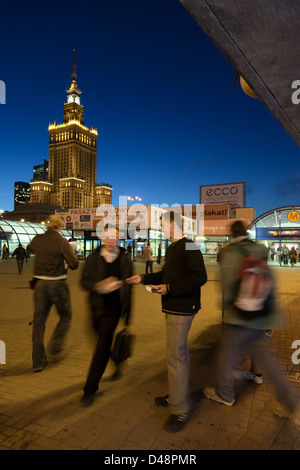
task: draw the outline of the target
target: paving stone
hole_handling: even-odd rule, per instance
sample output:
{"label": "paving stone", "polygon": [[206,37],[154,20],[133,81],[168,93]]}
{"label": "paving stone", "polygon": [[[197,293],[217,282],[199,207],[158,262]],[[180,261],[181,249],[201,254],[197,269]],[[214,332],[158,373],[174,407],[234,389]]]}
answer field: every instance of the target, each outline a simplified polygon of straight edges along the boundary
{"label": "paving stone", "polygon": [[[5,450],[149,450],[236,450],[299,449],[299,431],[287,421],[274,416],[272,410],[278,404],[274,396],[274,388],[265,374],[263,384],[258,386],[252,383],[236,384],[237,403],[231,408],[213,402],[202,395],[201,390],[214,381],[216,351],[219,343],[221,331],[221,316],[218,287],[214,281],[210,281],[204,286],[202,294],[202,309],[196,317],[190,333],[191,355],[191,389],[195,398],[196,407],[193,419],[177,434],[168,433],[162,428],[170,410],[155,407],[153,401],[155,396],[167,393],[167,376],[165,360],[165,319],[161,311],[158,297],[146,293],[144,286],[134,286],[133,319],[132,330],[136,336],[134,355],[125,365],[123,379],[114,383],[108,379],[115,369],[110,363],[100,384],[100,390],[93,405],[88,409],[83,409],[79,402],[92,355],[95,339],[88,324],[89,312],[85,292],[79,287],[80,269],[70,273],[68,281],[70,286],[73,310],[73,319],[64,357],[58,362],[49,362],[48,366],[41,374],[33,374],[31,366],[31,328],[28,324],[33,312],[32,291],[26,289],[32,274],[32,259],[25,267],[21,278],[15,272],[15,262],[0,260],[0,272],[12,272],[11,276],[2,276],[2,308],[5,315],[1,325],[1,339],[7,344],[7,365],[0,365],[0,449]],[[298,299],[300,269],[296,268],[293,272],[284,268],[276,270],[282,307],[287,321],[285,331],[275,331],[269,339],[279,361],[279,366],[300,395],[300,366],[291,362],[293,341],[300,338],[300,303]],[[47,323],[45,338],[47,342],[57,321],[56,309],[52,309]],[[218,266],[207,261],[208,278],[214,280],[218,275]],[[135,263],[135,272],[143,272],[144,264]],[[15,286],[26,287],[18,290],[18,296],[13,295]]]}

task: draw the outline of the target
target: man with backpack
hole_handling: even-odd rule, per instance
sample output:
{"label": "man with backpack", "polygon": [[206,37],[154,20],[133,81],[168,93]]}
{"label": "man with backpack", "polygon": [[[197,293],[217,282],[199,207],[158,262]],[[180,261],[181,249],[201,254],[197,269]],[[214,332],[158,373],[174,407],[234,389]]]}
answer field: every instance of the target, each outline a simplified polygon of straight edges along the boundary
{"label": "man with backpack", "polygon": [[[228,406],[234,405],[235,401],[234,379],[235,371],[239,369],[243,355],[250,355],[255,364],[265,369],[275,388],[276,397],[286,412],[290,414],[298,408],[299,398],[297,394],[284,377],[268,349],[266,331],[283,327],[281,318],[277,310],[274,295],[274,283],[271,272],[266,263],[268,253],[265,245],[253,243],[247,235],[247,231],[242,221],[236,221],[231,225],[232,243],[223,251],[220,263],[223,294],[223,331],[222,342],[219,360],[217,367],[215,388],[207,388],[203,390],[204,395],[208,398]],[[250,379],[257,383],[255,371],[250,374]]]}

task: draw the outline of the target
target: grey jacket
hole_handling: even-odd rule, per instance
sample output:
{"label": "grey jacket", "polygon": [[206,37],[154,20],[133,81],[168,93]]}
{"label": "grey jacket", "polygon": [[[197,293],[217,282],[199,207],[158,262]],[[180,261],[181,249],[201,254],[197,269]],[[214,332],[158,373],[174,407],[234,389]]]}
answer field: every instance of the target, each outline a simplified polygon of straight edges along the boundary
{"label": "grey jacket", "polygon": [[51,278],[60,277],[66,274],[65,263],[67,264],[69,268],[73,270],[77,268],[79,264],[79,261],[68,241],[64,238],[55,230],[48,228],[47,232],[34,237],[29,245],[28,244],[27,250],[35,254],[34,276],[45,276]]}
{"label": "grey jacket", "polygon": [[[237,271],[244,256],[244,248],[252,255],[263,259],[267,259],[267,251],[264,245],[254,243],[249,240],[248,237],[241,237],[222,251],[222,255],[220,263],[221,273],[223,302],[224,322],[229,324],[233,324],[255,329],[261,329],[265,330],[272,329],[280,329],[284,327],[282,318],[279,313],[278,304],[275,297],[275,288],[270,301],[271,307],[271,314],[250,320],[246,320],[241,318],[236,311],[232,303],[235,297],[236,287],[236,281]],[[242,250],[239,245],[244,245]]]}

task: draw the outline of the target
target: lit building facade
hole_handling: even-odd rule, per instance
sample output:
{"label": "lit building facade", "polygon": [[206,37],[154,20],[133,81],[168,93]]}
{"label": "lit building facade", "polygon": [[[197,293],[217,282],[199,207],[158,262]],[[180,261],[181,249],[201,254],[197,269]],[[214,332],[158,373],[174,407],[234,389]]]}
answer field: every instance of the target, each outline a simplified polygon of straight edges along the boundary
{"label": "lit building facade", "polygon": [[85,127],[84,122],[84,107],[81,103],[81,92],[77,86],[77,79],[75,59],[74,53],[73,62],[72,83],[67,92],[67,101],[63,106],[63,124],[49,124],[49,151],[48,178],[37,182],[34,178],[30,183],[30,203],[50,204],[56,207],[70,207],[77,208],[96,207],[102,203],[111,203],[112,197],[112,189],[111,185],[96,184],[97,146],[98,133],[96,129]]}
{"label": "lit building facade", "polygon": [[14,207],[16,208],[17,205],[22,204],[28,203],[30,200],[30,187],[29,183],[20,181],[18,181],[14,183]]}
{"label": "lit building facade", "polygon": [[33,166],[33,180],[48,180],[48,162],[45,158],[43,164]]}

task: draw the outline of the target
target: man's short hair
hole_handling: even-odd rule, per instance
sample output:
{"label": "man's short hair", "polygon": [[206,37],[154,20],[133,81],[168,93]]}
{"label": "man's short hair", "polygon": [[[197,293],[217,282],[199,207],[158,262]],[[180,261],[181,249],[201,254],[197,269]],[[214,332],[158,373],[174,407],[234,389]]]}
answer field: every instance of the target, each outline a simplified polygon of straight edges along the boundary
{"label": "man's short hair", "polygon": [[246,236],[247,234],[247,230],[245,224],[240,220],[236,220],[238,221],[233,222],[230,228],[231,234],[234,238],[241,236]]}
{"label": "man's short hair", "polygon": [[59,229],[62,227],[63,223],[62,218],[57,215],[50,215],[48,224],[48,228]]}

